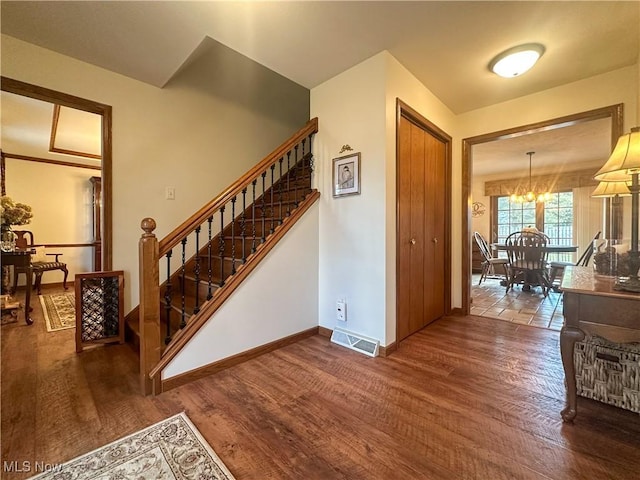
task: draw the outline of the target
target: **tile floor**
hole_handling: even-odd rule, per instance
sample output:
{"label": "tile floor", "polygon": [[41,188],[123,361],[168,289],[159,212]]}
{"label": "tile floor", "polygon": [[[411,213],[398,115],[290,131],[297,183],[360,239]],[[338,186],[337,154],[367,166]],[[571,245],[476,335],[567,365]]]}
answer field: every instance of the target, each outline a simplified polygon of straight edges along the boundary
{"label": "tile floor", "polygon": [[529,292],[522,292],[522,285],[516,285],[505,294],[506,287],[500,285],[500,278],[490,278],[485,280],[478,287],[479,274],[472,274],[472,303],[471,314],[560,331],[564,321],[563,313],[562,294],[550,291],[546,299],[539,287],[533,289]]}

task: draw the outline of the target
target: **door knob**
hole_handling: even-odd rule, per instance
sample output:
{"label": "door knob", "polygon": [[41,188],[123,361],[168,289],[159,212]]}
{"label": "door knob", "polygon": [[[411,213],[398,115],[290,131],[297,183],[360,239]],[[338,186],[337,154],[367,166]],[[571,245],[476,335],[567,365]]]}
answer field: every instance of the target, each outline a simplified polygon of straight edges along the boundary
{"label": "door knob", "polygon": [[415,245],[416,243],[416,241],[413,237],[410,241],[410,242],[411,245]]}

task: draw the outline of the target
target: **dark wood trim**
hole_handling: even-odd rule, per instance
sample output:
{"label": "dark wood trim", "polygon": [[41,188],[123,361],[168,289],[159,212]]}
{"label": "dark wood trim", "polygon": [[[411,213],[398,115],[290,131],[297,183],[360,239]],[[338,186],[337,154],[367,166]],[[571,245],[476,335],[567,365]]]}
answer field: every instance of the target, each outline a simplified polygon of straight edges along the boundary
{"label": "dark wood trim", "polygon": [[[451,310],[451,199],[452,187],[451,183],[452,173],[452,137],[400,99],[396,97],[396,179],[396,251],[396,300],[399,286],[398,273],[400,268],[398,251],[400,243],[399,216],[400,207],[398,199],[398,163],[400,144],[399,132],[400,128],[401,117],[404,116],[420,126],[445,144],[446,155],[445,164],[445,237],[444,241],[445,249],[445,315],[450,314]],[[398,306],[396,301],[396,332],[398,325]]]}
{"label": "dark wood trim", "polygon": [[64,149],[56,147],[55,144],[59,120],[60,110],[60,105],[54,103],[52,125],[49,146],[49,151],[54,153],[58,153],[89,158],[97,159],[101,159],[100,155],[77,151]]}
{"label": "dark wood trim", "polygon": [[[298,208],[294,209],[289,217],[285,217],[282,224],[276,227],[274,233],[269,236],[266,241],[258,246],[255,254],[250,256],[245,264],[241,265],[233,276],[225,283],[225,287],[207,304],[202,308],[196,318],[183,329],[177,332],[158,363],[148,374],[153,382],[155,377],[160,376],[162,371],[204,325],[208,322],[211,317],[224,303],[241,284],[244,280],[260,263],[268,253],[311,207],[320,198],[320,193],[314,189],[300,204]],[[160,304],[156,299],[155,303]],[[157,294],[155,298],[160,298]]]}
{"label": "dark wood trim", "polygon": [[5,153],[5,157],[20,160],[43,163],[52,164],[60,166],[65,166],[98,170],[102,170],[101,166],[88,165],[71,162],[52,159],[48,159],[37,157],[9,153]]}
{"label": "dark wood trim", "polygon": [[112,232],[112,106],[96,102],[60,92],[1,76],[0,81],[0,89],[12,93],[97,114],[102,115],[102,163],[103,201],[103,260],[102,265],[104,270],[111,270],[113,261]]}
{"label": "dark wood trim", "polygon": [[200,225],[212,214],[231,201],[232,198],[240,194],[243,188],[247,187],[254,179],[282,157],[301,141],[307,138],[312,134],[318,132],[318,119],[314,118],[275,150],[228,187],[217,197],[204,206],[160,241],[160,256],[163,256],[199,225]]}
{"label": "dark wood trim", "polygon": [[398,350],[398,346],[397,342],[392,342],[392,343],[386,346],[387,347],[381,346],[379,348],[379,356],[383,357],[387,357],[388,356],[392,353]]}
{"label": "dark wood trim", "polygon": [[453,316],[464,316],[464,312],[463,312],[462,308],[457,307],[452,309],[451,314]]}
{"label": "dark wood trim", "polygon": [[332,335],[333,331],[332,329],[321,326],[319,326],[318,329],[318,334],[324,337],[330,338]]}
{"label": "dark wood trim", "polygon": [[0,148],[0,195],[5,197],[6,193],[6,184],[5,180],[6,170],[6,165],[5,161],[6,155]]}
{"label": "dark wood trim", "polygon": [[157,393],[165,392],[169,390],[186,384],[247,361],[257,357],[318,334],[319,327],[312,327],[312,328],[302,331],[232,356],[189,371],[161,381],[160,391]]}
{"label": "dark wood trim", "polygon": [[471,207],[472,147],[478,144],[535,133],[547,130],[568,126],[604,118],[611,118],[611,146],[614,147],[623,131],[623,103],[609,106],[544,121],[462,139],[462,210],[461,214],[462,222],[461,234],[462,238],[462,274],[461,278],[462,296],[462,310],[467,316],[470,312],[471,282],[470,260],[471,256]]}

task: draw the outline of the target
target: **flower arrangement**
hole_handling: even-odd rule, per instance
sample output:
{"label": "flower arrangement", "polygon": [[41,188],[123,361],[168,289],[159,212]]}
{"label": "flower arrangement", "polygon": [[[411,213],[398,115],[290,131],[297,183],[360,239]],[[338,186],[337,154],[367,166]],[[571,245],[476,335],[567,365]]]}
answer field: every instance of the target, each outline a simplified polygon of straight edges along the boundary
{"label": "flower arrangement", "polygon": [[3,226],[22,225],[28,224],[33,216],[31,207],[22,203],[16,203],[8,196],[2,196],[0,199],[0,215],[1,219],[0,222]]}

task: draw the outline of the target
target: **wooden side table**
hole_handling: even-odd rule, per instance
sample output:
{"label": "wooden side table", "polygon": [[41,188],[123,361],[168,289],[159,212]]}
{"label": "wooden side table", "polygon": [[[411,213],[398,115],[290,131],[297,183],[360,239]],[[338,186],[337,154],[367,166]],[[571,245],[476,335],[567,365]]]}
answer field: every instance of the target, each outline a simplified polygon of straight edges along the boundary
{"label": "wooden side table", "polygon": [[[25,299],[25,320],[27,325],[31,325],[33,322],[30,315],[31,308],[30,307],[30,302],[32,286],[32,276],[33,278],[31,263],[31,250],[17,250],[12,252],[1,252],[1,259],[3,270],[5,266],[13,265],[15,267],[25,268],[27,280]],[[2,288],[8,288],[4,284]],[[8,289],[7,291],[2,293],[8,293]]]}
{"label": "wooden side table", "polygon": [[640,342],[640,294],[613,290],[614,280],[600,279],[595,276],[592,268],[571,266],[565,268],[562,284],[564,295],[564,311],[565,323],[560,334],[560,346],[567,390],[566,405],[560,414],[565,422],[572,422],[577,414],[577,397],[574,358],[574,347],[576,342],[584,339],[586,334],[596,335],[616,343]]}

